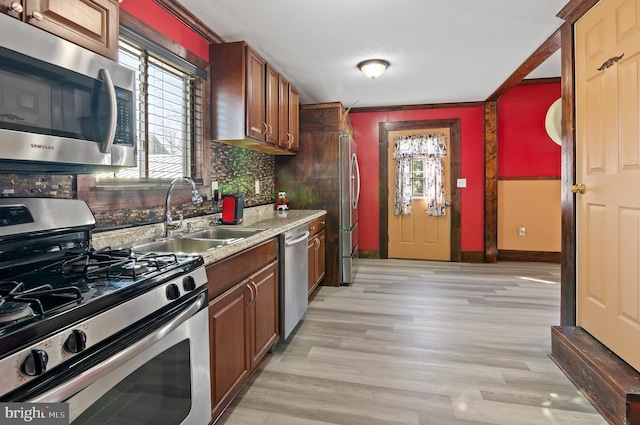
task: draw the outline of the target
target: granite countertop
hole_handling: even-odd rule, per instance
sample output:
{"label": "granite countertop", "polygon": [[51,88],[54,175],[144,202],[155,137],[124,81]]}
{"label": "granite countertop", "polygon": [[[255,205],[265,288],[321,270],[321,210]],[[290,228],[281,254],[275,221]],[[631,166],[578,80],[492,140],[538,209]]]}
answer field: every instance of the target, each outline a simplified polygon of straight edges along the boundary
{"label": "granite countertop", "polygon": [[[196,231],[221,226],[232,228],[246,228],[267,229],[264,231],[243,239],[237,242],[200,253],[204,259],[206,265],[214,263],[272,238],[302,224],[307,223],[327,213],[323,210],[289,210],[284,214],[280,214],[273,210],[273,206],[263,206],[255,208],[245,209],[244,223],[240,225],[228,225],[208,226],[213,216],[204,216],[185,219],[185,227],[188,222],[194,223],[197,227]],[[92,243],[94,248],[131,246],[132,244],[139,243],[162,237],[163,231],[163,224],[154,224],[156,225],[140,226],[112,231],[98,232],[92,235]]]}
{"label": "granite countertop", "polygon": [[225,225],[229,227],[248,228],[258,228],[267,230],[246,238],[238,242],[220,247],[201,253],[205,261],[205,264],[208,265],[259,244],[300,225],[311,221],[327,213],[323,210],[288,210],[285,217],[273,211],[271,216],[265,216],[261,217],[256,221],[248,221],[240,225]]}

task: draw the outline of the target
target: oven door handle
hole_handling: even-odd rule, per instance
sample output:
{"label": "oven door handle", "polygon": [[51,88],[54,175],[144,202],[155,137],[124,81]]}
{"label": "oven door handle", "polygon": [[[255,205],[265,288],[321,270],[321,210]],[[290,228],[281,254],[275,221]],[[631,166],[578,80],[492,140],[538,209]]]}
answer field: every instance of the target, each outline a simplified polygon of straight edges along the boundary
{"label": "oven door handle", "polygon": [[194,302],[182,312],[165,325],[153,333],[146,336],[139,341],[105,361],[91,368],[61,385],[37,396],[29,400],[29,402],[62,402],[68,399],[132,359],[169,334],[198,312],[207,302],[207,291],[198,296]]}

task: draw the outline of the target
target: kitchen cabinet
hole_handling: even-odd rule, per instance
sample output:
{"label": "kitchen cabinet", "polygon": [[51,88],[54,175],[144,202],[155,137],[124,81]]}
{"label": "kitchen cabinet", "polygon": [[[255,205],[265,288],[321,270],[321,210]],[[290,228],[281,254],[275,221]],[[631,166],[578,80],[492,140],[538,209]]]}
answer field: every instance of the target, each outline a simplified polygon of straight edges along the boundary
{"label": "kitchen cabinet", "polygon": [[247,65],[246,69],[247,93],[246,105],[247,115],[247,136],[259,141],[263,141],[271,145],[275,145],[277,141],[278,123],[277,119],[278,115],[278,73],[270,66],[254,51],[250,47],[246,46],[246,55]]}
{"label": "kitchen cabinet", "polygon": [[[297,134],[298,111],[299,103],[297,90],[287,83],[287,97],[282,96],[281,75],[243,41],[239,42],[214,44],[210,45],[210,54],[211,76],[212,140],[277,155],[295,154],[294,142],[281,145],[280,138],[284,137],[291,141]],[[280,125],[286,118],[281,115],[283,110],[287,111],[286,124],[281,130]]]}
{"label": "kitchen cabinet", "polygon": [[253,287],[253,300],[249,302],[249,330],[250,342],[249,346],[251,357],[251,370],[254,370],[272,347],[278,338],[278,262],[276,260],[253,275],[249,277],[247,284],[249,288]]}
{"label": "kitchen cabinet", "polygon": [[249,310],[247,306],[252,298],[245,282],[241,282],[228,291],[216,298],[209,305],[210,358],[211,368],[211,389],[212,419],[217,418],[240,390],[248,379],[250,373],[249,344]]}
{"label": "kitchen cabinet", "polygon": [[279,129],[278,146],[284,149],[297,152],[299,149],[299,93],[284,77],[279,76],[278,90],[279,106]]}
{"label": "kitchen cabinet", "polygon": [[114,60],[118,59],[119,8],[117,0],[88,0],[71,2],[67,1],[25,0],[0,0],[0,13],[7,14],[48,32]]}
{"label": "kitchen cabinet", "polygon": [[251,249],[242,252],[208,266],[207,271],[209,295],[210,345],[212,412],[212,419],[216,420],[238,393],[277,340],[279,334],[278,313],[278,276],[277,239],[274,238]]}
{"label": "kitchen cabinet", "polygon": [[323,216],[309,223],[308,228],[309,232],[308,253],[309,262],[308,275],[308,295],[311,296],[313,292],[324,278],[326,269],[326,216]]}

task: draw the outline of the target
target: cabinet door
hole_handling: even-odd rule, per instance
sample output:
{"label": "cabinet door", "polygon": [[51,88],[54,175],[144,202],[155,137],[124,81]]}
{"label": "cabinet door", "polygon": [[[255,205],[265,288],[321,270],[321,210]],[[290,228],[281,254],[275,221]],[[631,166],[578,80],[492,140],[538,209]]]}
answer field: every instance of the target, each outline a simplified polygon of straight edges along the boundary
{"label": "cabinet door", "polygon": [[299,151],[299,96],[298,91],[281,76],[279,77],[279,100],[280,104],[279,111],[279,121],[280,129],[279,131],[278,146],[291,151]]}
{"label": "cabinet door", "polygon": [[296,151],[296,153],[299,149],[299,93],[293,86],[289,85],[288,99],[288,110],[289,132],[291,136],[291,143],[288,150]]}
{"label": "cabinet door", "polygon": [[274,145],[278,144],[279,132],[279,74],[270,66],[266,64],[266,98],[265,102],[266,106],[265,113],[265,120],[267,127],[265,138],[266,142]]}
{"label": "cabinet door", "polygon": [[55,0],[29,0],[21,2],[25,5],[24,12],[24,18],[26,22],[109,58],[117,60],[118,55],[119,7],[116,0],[89,0],[77,1]]}
{"label": "cabinet door", "polygon": [[317,241],[317,257],[316,286],[321,282],[325,275],[326,271],[326,230],[321,230],[316,237]]}
{"label": "cabinet door", "polygon": [[255,368],[275,342],[278,336],[278,272],[277,268],[278,262],[275,261],[270,264],[249,278],[249,284],[253,286],[254,290],[253,299],[250,306],[250,323],[251,369]]}
{"label": "cabinet door", "polygon": [[248,282],[245,280],[213,300],[209,305],[210,345],[212,412],[213,420],[217,417],[245,383],[250,373],[249,344],[248,338],[249,332],[249,325],[248,304],[250,300]]}
{"label": "cabinet door", "polygon": [[247,87],[246,100],[246,109],[247,115],[246,130],[247,136],[259,140],[264,141],[266,132],[265,105],[265,72],[266,62],[255,52],[251,48],[247,47],[247,62],[246,83]]}
{"label": "cabinet door", "polygon": [[308,295],[311,295],[316,286],[317,264],[317,245],[316,240],[318,239],[314,236],[309,238],[308,243]]}
{"label": "cabinet door", "polygon": [[279,117],[278,146],[286,150],[288,146],[289,136],[289,85],[288,81],[281,76],[279,76],[278,87],[279,109]]}

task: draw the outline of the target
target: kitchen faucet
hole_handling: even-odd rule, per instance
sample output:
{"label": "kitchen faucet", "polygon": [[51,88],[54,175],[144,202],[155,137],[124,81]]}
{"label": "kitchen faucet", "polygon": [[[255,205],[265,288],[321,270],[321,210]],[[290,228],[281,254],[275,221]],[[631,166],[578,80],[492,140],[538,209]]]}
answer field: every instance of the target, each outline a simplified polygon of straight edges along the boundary
{"label": "kitchen faucet", "polygon": [[173,223],[170,206],[171,200],[171,195],[173,190],[176,185],[181,184],[189,185],[192,193],[192,201],[195,205],[204,201],[197,190],[195,182],[191,179],[187,177],[180,177],[182,178],[177,178],[172,181],[168,190],[166,197],[165,226],[165,237],[173,236],[173,231],[182,227],[183,217],[181,213],[179,216],[180,221],[177,225]]}

